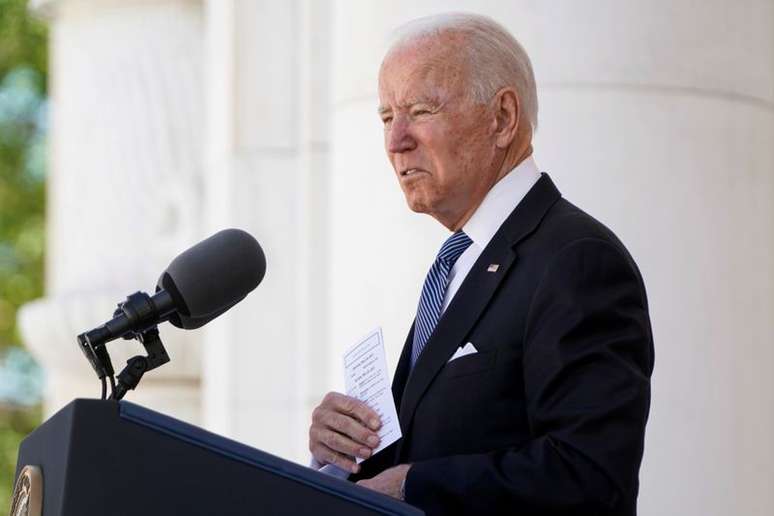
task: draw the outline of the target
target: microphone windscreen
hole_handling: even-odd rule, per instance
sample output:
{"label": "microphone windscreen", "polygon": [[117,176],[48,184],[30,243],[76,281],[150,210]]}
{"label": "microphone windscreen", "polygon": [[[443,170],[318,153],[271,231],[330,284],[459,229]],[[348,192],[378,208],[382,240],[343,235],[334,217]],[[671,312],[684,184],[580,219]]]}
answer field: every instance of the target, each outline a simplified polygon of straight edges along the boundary
{"label": "microphone windscreen", "polygon": [[183,252],[172,261],[159,279],[157,290],[163,289],[169,292],[175,302],[177,312],[171,316],[170,321],[175,326],[187,329],[198,328],[215,318],[240,301],[260,283],[264,276],[266,267],[265,255],[257,241],[247,232],[237,229],[227,229],[219,232]]}

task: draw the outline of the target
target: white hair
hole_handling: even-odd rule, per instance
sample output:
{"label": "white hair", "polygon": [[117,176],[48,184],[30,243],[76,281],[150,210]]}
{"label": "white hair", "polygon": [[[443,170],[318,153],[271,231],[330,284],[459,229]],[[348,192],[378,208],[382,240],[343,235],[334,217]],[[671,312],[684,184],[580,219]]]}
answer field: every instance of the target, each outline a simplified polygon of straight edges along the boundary
{"label": "white hair", "polygon": [[445,32],[457,32],[467,36],[465,47],[466,55],[469,66],[469,81],[470,93],[474,102],[487,103],[501,88],[509,86],[515,88],[518,94],[522,111],[531,124],[533,131],[537,129],[538,100],[534,75],[528,55],[520,44],[503,26],[486,16],[467,13],[445,13],[412,20],[394,31],[388,53],[422,39],[439,35]]}

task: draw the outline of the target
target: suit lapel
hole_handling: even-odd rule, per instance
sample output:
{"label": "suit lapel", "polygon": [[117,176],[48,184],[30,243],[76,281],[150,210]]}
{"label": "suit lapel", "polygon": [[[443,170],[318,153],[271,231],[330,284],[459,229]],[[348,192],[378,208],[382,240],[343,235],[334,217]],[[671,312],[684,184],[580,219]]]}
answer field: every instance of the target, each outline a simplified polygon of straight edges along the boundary
{"label": "suit lapel", "polygon": [[[513,211],[494,236],[468,274],[448,308],[443,314],[416,363],[413,370],[409,371],[409,359],[413,326],[403,350],[393,385],[393,392],[396,402],[400,404],[399,417],[403,438],[398,445],[396,460],[400,462],[402,449],[406,441],[417,405],[437,374],[475,324],[499,286],[516,260],[515,246],[536,228],[549,208],[561,197],[547,174],[543,175]],[[499,264],[496,272],[487,271],[489,264]]]}

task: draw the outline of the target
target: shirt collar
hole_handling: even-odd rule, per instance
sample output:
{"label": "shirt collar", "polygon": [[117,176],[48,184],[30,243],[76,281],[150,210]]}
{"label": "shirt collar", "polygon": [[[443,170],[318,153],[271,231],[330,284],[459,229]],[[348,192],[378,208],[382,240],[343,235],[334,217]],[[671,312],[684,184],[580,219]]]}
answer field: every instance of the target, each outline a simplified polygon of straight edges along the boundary
{"label": "shirt collar", "polygon": [[495,184],[489,191],[475,212],[463,227],[463,230],[479,248],[484,249],[497,231],[513,210],[521,201],[541,176],[532,155],[524,160]]}

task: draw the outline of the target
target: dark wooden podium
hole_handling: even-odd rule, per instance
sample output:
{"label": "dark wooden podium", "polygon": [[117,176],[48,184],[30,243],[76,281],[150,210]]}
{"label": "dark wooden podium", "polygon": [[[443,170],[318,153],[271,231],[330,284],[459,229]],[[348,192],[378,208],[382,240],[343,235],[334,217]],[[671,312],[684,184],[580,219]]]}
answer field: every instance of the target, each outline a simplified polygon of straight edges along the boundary
{"label": "dark wooden podium", "polygon": [[125,401],[74,400],[28,436],[21,444],[16,476],[27,466],[37,466],[42,477],[42,514],[47,516],[168,515],[337,515],[423,515],[422,511],[396,500],[345,481],[334,478]]}

